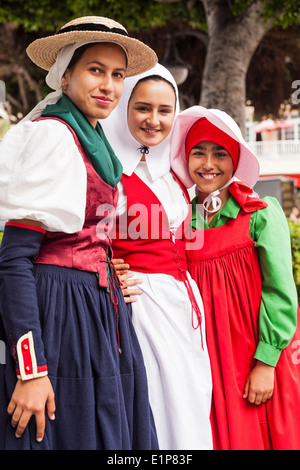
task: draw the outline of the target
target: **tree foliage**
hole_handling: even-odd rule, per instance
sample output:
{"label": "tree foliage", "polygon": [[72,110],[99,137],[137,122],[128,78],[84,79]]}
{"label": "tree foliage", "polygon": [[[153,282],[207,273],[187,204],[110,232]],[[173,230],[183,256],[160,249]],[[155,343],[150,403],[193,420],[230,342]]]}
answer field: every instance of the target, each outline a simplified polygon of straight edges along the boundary
{"label": "tree foliage", "polygon": [[[227,9],[231,12],[232,16],[238,18],[238,17],[242,18],[247,12],[251,6],[258,5],[262,5],[262,14],[266,20],[272,18],[274,26],[279,25],[284,28],[294,25],[299,23],[300,7],[300,0],[222,0],[218,0],[218,7],[221,11]],[[186,0],[186,6],[189,8],[203,3],[202,0]],[[160,2],[169,4],[173,2],[177,4],[178,0],[154,0]],[[216,3],[215,1],[211,0],[211,3]],[[203,20],[199,22],[203,24]]]}
{"label": "tree foliage", "polygon": [[110,17],[125,25],[127,29],[140,30],[151,27],[162,26],[171,18],[175,21],[186,21],[198,28],[205,23],[203,10],[200,3],[193,8],[187,8],[184,0],[174,3],[165,4],[154,0],[106,0],[105,2],[100,0],[28,0],[25,2],[22,0],[1,0],[0,7],[0,22],[11,21],[18,24],[22,24],[26,31],[51,30],[56,30],[71,19],[81,16],[86,16],[93,15]]}
{"label": "tree foliage", "polygon": [[282,1],[274,0],[266,0],[264,3],[264,14],[266,18],[274,18],[274,25],[279,25],[284,28],[288,27],[295,24],[299,24],[300,6],[300,0],[286,0]]}
{"label": "tree foliage", "polygon": [[[0,41],[2,45],[0,52],[0,78],[6,82],[8,98],[14,109],[25,111],[37,97],[39,89],[43,92],[43,77],[39,70],[30,70],[32,65],[26,56],[25,51],[27,44],[38,37],[55,32],[64,24],[74,18],[87,15],[108,16],[120,22],[137,37],[155,49],[160,59],[164,57],[166,45],[166,32],[176,32],[176,44],[181,56],[190,66],[189,78],[180,88],[181,96],[185,96],[185,104],[189,106],[202,99],[201,104],[210,107],[218,107],[230,113],[238,122],[242,121],[234,110],[242,109],[250,94],[238,94],[236,89],[241,89],[245,81],[251,58],[258,45],[262,43],[261,37],[274,25],[286,28],[294,24],[299,25],[300,0],[112,0],[26,0],[0,0]],[[284,61],[287,54],[291,60],[296,73],[299,69],[290,51],[284,51],[279,59],[272,43],[267,51],[263,50],[260,57],[266,70],[263,83],[262,77],[259,72],[254,78],[258,82],[253,93],[257,95],[256,89],[261,90],[264,97],[268,80],[273,81],[272,71],[276,62],[277,71],[287,69],[279,63]],[[205,42],[205,46],[198,40],[180,33],[193,29],[204,32],[209,40]],[[257,34],[263,22],[263,34],[245,50],[245,46],[251,36]],[[243,63],[244,71],[234,85],[233,79],[242,68]],[[276,99],[283,95],[283,91],[276,85]],[[219,43],[213,51],[211,45],[216,42],[216,31],[219,36]],[[273,67],[268,67],[264,61],[267,53]],[[210,62],[212,66],[208,73],[204,73],[206,67]],[[234,64],[228,65],[233,57],[237,58]],[[211,85],[212,92],[209,94],[207,83]],[[248,21],[248,29],[244,26],[250,18],[255,21]],[[14,24],[21,25],[14,30]],[[295,40],[295,50],[299,47]],[[275,93],[272,91],[272,103]],[[208,98],[205,102],[205,91]],[[209,98],[214,97],[214,102]]]}
{"label": "tree foliage", "polygon": [[[1,0],[0,7],[0,22],[11,21],[24,27],[25,31],[56,30],[63,24],[75,17],[89,15],[95,15],[111,17],[125,25],[128,29],[137,30],[164,25],[170,19],[181,22],[187,22],[190,26],[206,31],[205,16],[201,0],[105,0],[32,0]],[[263,5],[263,11],[266,18],[273,18],[275,23],[287,27],[298,22],[300,11],[300,0],[264,0]],[[233,15],[237,17],[245,12],[247,8],[260,0],[226,0]]]}

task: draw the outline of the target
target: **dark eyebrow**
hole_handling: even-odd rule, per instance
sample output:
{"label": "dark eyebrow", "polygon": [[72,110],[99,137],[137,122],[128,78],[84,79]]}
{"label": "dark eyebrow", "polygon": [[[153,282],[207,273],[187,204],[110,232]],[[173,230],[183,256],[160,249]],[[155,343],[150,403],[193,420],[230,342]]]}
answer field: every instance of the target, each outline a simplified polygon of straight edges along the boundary
{"label": "dark eyebrow", "polygon": [[[140,101],[141,102],[135,102],[134,105],[145,105],[150,106],[153,104],[149,103]],[[166,104],[162,104],[159,106],[164,107],[173,108],[173,106],[171,105]]]}
{"label": "dark eyebrow", "polygon": [[[88,65],[92,64],[96,64],[102,67],[106,68],[106,65],[97,60],[94,60],[90,61],[86,64]],[[126,68],[118,67],[120,68],[116,68],[113,70],[117,70],[126,71]]]}

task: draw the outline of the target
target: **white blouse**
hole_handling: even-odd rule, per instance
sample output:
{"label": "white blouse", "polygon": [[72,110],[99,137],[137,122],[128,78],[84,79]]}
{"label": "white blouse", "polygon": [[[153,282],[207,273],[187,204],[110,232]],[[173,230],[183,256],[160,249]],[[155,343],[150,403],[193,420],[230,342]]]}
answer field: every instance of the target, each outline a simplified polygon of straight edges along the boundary
{"label": "white blouse", "polygon": [[87,180],[85,165],[69,129],[62,123],[51,119],[37,122],[27,121],[21,123],[10,129],[5,135],[0,144],[0,220],[19,219],[25,218],[42,222],[44,229],[48,231],[61,231],[67,233],[74,233],[82,229],[85,217],[86,194]]}
{"label": "white blouse", "polygon": [[[179,185],[170,171],[163,176],[159,177],[154,180],[152,179],[146,162],[141,160],[135,170],[136,175],[153,191],[163,206],[167,214],[171,230],[176,232],[176,230],[186,217],[188,213],[188,203]],[[117,215],[122,214],[126,209],[126,198],[122,182],[118,184],[119,191],[119,200],[117,210]]]}

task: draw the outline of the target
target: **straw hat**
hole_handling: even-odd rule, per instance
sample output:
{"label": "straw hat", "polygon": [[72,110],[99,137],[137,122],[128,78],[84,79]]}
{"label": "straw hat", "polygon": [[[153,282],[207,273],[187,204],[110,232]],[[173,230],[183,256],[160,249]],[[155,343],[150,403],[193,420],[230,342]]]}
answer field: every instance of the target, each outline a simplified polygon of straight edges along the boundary
{"label": "straw hat", "polygon": [[128,62],[126,76],[131,76],[139,74],[155,66],[157,59],[155,52],[149,47],[137,39],[129,37],[125,28],[119,23],[109,18],[94,16],[87,16],[72,20],[66,24],[55,34],[44,38],[38,39],[29,45],[26,51],[31,60],[37,65],[48,71],[55,62],[58,53],[61,48],[67,45],[75,43],[79,41],[86,41],[113,42],[120,45],[127,53]]}

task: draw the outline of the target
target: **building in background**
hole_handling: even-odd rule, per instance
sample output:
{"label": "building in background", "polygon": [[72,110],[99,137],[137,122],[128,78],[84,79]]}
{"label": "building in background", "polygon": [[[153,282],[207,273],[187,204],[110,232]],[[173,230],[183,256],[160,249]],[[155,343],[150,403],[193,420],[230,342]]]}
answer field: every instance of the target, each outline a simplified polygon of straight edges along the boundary
{"label": "building in background", "polygon": [[287,215],[289,215],[294,205],[300,205],[300,121],[299,112],[287,110],[283,115],[282,119],[275,119],[267,118],[258,123],[253,120],[254,114],[254,108],[251,106],[246,106],[246,139],[249,145],[258,157],[260,164],[260,177],[254,189],[256,190],[261,197],[268,195],[276,197],[279,201]]}

